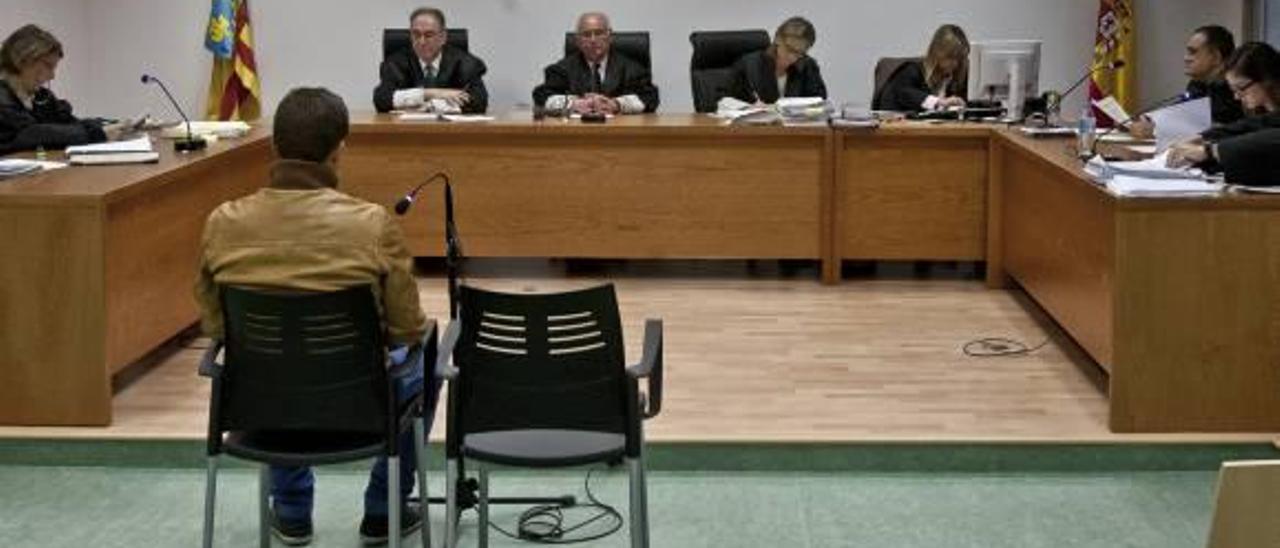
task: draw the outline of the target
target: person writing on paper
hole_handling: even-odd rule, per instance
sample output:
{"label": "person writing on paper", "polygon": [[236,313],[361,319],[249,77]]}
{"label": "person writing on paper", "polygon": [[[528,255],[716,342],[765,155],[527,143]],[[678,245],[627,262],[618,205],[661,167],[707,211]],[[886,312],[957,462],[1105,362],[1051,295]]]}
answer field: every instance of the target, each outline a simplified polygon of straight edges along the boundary
{"label": "person writing on paper", "polygon": [[[1186,87],[1186,99],[1197,99],[1206,97],[1210,99],[1212,122],[1216,125],[1233,123],[1245,116],[1240,102],[1234,96],[1225,79],[1227,62],[1235,51],[1235,39],[1229,30],[1217,25],[1208,25],[1196,29],[1188,40],[1184,57],[1184,72],[1190,79]],[[1129,124],[1129,131],[1133,136],[1148,139],[1154,137],[1154,123],[1148,118],[1144,117]]]}
{"label": "person writing on paper", "polygon": [[76,118],[69,103],[59,99],[45,86],[55,78],[57,67],[63,56],[63,49],[59,41],[49,32],[34,25],[27,25],[18,29],[6,38],[0,48],[0,154],[42,148],[62,149],[68,146],[93,143],[117,139],[125,130],[127,123],[102,124]]}
{"label": "person writing on paper", "polygon": [[772,45],[763,50],[746,54],[736,61],[732,67],[732,95],[743,102],[773,104],[781,97],[827,97],[827,90],[817,62],[806,54],[816,41],[816,30],[811,22],[801,17],[790,17],[776,29]]}
{"label": "person writing on paper", "polygon": [[1251,42],[1240,47],[1227,62],[1226,80],[1235,97],[1239,99],[1249,116],[1234,123],[1211,128],[1195,138],[1172,146],[1169,151],[1168,164],[1172,167],[1195,165],[1209,171],[1222,171],[1230,183],[1265,186],[1280,185],[1280,115],[1280,53],[1267,43]]}
{"label": "person writing on paper", "polygon": [[534,104],[547,110],[580,113],[627,114],[654,112],[659,105],[659,91],[652,83],[649,69],[612,48],[612,29],[607,15],[599,12],[589,12],[581,15],[577,20],[575,40],[577,51],[544,69],[544,81],[532,91]]}
{"label": "person writing on paper", "polygon": [[873,109],[912,112],[939,110],[962,107],[967,103],[963,97],[967,90],[969,42],[963,30],[956,25],[946,24],[936,29],[923,61],[908,61],[897,68],[873,98]]}
{"label": "person writing on paper", "polygon": [[385,58],[380,67],[380,82],[374,91],[374,104],[377,111],[433,109],[471,114],[482,114],[487,110],[488,94],[482,78],[488,70],[485,63],[477,57],[459,48],[446,44],[447,29],[443,12],[434,8],[425,7],[414,10],[410,16],[411,48],[392,53]]}

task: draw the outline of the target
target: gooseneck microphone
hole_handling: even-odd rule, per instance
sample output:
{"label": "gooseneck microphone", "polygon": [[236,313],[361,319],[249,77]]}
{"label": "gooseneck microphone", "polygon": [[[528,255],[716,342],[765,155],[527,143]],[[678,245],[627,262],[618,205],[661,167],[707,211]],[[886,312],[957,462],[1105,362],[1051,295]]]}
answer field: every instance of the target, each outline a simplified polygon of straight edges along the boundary
{"label": "gooseneck microphone", "polygon": [[1125,119],[1117,122],[1105,131],[1097,135],[1091,144],[1088,154],[1081,154],[1082,158],[1087,159],[1091,158],[1097,154],[1097,148],[1099,143],[1107,136],[1113,133],[1120,128],[1156,110],[1188,101],[1194,99],[1190,92],[1184,91],[1174,95],[1160,100],[1136,112]]}
{"label": "gooseneck microphone", "polygon": [[207,142],[203,138],[194,136],[192,132],[190,120],[162,81],[155,77],[144,73],[141,77],[141,83],[146,84],[155,83],[160,87],[171,104],[182,118],[186,128],[186,137],[174,140],[174,150],[180,152],[189,152],[201,150],[207,147]]}
{"label": "gooseneck microphone", "polygon": [[411,207],[418,194],[425,186],[438,179],[443,180],[447,186],[450,184],[449,176],[443,172],[436,172],[419,184],[411,191],[398,200],[394,207],[395,213],[399,216],[405,215]]}
{"label": "gooseneck microphone", "polygon": [[1059,101],[1068,96],[1078,88],[1091,76],[1099,71],[1113,71],[1124,67],[1127,63],[1122,59],[1116,59],[1108,63],[1097,65],[1091,65],[1081,77],[1065,91],[1059,97]]}

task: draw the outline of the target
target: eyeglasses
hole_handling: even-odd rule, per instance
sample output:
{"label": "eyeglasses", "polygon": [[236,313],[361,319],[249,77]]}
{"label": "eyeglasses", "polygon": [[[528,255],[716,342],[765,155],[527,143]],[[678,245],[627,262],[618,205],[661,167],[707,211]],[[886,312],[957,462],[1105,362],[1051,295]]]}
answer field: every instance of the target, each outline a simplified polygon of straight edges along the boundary
{"label": "eyeglasses", "polygon": [[410,34],[412,40],[418,42],[424,42],[433,40],[441,35],[441,33],[434,31],[421,32],[417,31],[411,31]]}
{"label": "eyeglasses", "polygon": [[1250,81],[1240,86],[1236,86],[1229,83],[1229,86],[1234,95],[1239,96],[1244,94],[1250,88],[1257,82],[1255,81]]}
{"label": "eyeglasses", "polygon": [[578,32],[577,35],[581,38],[590,40],[591,39],[598,39],[607,37],[610,33],[610,29],[586,29]]}

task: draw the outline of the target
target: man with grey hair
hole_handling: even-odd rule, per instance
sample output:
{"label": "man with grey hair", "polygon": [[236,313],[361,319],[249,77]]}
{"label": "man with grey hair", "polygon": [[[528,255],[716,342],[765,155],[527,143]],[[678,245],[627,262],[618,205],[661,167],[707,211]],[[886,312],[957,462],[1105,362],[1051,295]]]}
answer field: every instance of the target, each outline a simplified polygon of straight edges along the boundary
{"label": "man with grey hair", "polygon": [[485,63],[479,58],[460,48],[447,44],[447,29],[443,12],[436,8],[422,7],[413,11],[410,16],[411,48],[391,53],[383,61],[380,68],[380,82],[374,92],[375,107],[380,113],[392,110],[431,110],[470,113],[485,113],[489,96],[482,78],[487,71]]}
{"label": "man with grey hair", "polygon": [[652,84],[650,70],[612,48],[612,29],[607,15],[598,11],[581,14],[577,21],[575,38],[578,51],[545,68],[544,82],[533,90],[534,103],[549,110],[571,111],[577,113],[630,114],[656,111],[659,101],[658,89]]}

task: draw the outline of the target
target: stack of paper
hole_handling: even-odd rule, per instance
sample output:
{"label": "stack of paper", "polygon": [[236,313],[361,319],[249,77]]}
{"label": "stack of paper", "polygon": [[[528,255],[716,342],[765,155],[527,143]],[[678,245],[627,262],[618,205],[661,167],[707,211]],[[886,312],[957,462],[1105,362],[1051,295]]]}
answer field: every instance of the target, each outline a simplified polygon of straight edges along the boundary
{"label": "stack of paper", "polygon": [[129,140],[68,147],[66,151],[71,164],[80,165],[125,164],[134,163],[147,163],[159,161],[159,154],[153,150],[151,140],[149,136],[144,135],[138,138]]}
{"label": "stack of paper", "polygon": [[[250,126],[242,121],[192,121],[190,125],[191,135],[207,137],[212,135],[221,138],[237,138],[242,137],[249,132]],[[180,123],[165,129],[161,132],[161,137],[171,139],[187,138],[187,123]]]}
{"label": "stack of paper", "polygon": [[58,162],[24,159],[0,159],[0,179],[4,179],[18,176],[30,173],[36,173],[41,171],[57,169],[66,167],[68,164]]}
{"label": "stack of paper", "polygon": [[1125,175],[1115,175],[1106,184],[1108,189],[1116,194],[1123,196],[1197,196],[1217,194],[1222,191],[1223,186],[1203,179],[1152,178]]}
{"label": "stack of paper", "polygon": [[1121,196],[1197,196],[1217,194],[1223,190],[1223,184],[1209,181],[1201,170],[1190,168],[1171,168],[1167,166],[1167,151],[1146,160],[1118,162],[1108,162],[1099,156],[1093,157],[1084,168],[1097,182],[1104,185],[1112,192]]}
{"label": "stack of paper", "polygon": [[818,122],[825,123],[829,117],[829,112],[826,100],[820,97],[785,97],[779,99],[775,106],[785,123],[789,125]]}
{"label": "stack of paper", "polygon": [[753,105],[731,97],[724,97],[717,102],[717,110],[711,115],[732,124],[763,125],[773,125],[781,123],[781,118],[774,109],[766,106]]}

